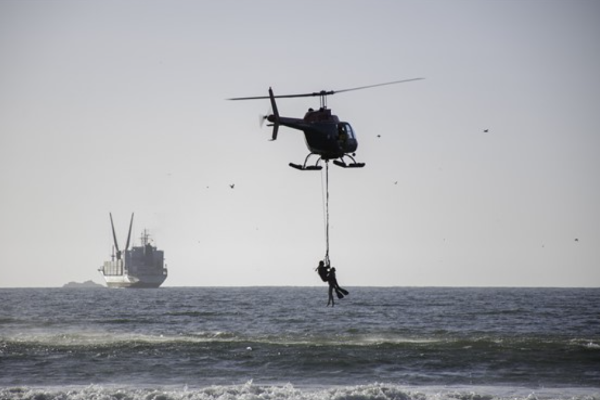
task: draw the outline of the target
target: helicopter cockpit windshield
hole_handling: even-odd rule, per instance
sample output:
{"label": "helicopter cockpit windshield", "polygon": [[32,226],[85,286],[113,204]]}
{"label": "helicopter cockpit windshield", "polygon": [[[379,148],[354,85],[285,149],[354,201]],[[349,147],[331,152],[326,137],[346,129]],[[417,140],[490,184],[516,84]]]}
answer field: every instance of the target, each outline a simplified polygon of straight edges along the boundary
{"label": "helicopter cockpit windshield", "polygon": [[345,153],[352,152],[356,150],[357,144],[355,134],[350,124],[346,122],[341,122],[337,124],[338,136],[338,143],[341,151]]}
{"label": "helicopter cockpit windshield", "polygon": [[355,135],[353,130],[350,124],[345,122],[342,122],[338,124],[338,130],[340,139],[341,138],[350,139],[354,139],[355,141]]}

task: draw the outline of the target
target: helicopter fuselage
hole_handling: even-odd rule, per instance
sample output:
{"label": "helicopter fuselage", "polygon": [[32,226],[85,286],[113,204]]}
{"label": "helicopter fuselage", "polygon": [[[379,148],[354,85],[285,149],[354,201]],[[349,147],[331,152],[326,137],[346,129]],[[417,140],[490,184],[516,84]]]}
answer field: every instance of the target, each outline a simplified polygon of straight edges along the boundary
{"label": "helicopter fuselage", "polygon": [[325,160],[336,159],[348,154],[356,151],[358,144],[353,130],[350,124],[346,122],[341,122],[337,116],[331,114],[331,110],[326,108],[322,108],[316,111],[309,109],[303,119],[284,117],[273,115],[269,115],[268,120],[276,124],[303,131],[305,138],[306,145],[310,152],[319,155]]}

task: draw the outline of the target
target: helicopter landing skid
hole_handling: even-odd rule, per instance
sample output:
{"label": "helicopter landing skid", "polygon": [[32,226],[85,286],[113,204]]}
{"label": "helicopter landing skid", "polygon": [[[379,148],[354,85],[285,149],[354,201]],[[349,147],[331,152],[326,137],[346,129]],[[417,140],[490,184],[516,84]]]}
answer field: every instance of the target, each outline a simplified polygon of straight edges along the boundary
{"label": "helicopter landing skid", "polygon": [[356,163],[356,162],[348,164],[345,163],[340,161],[335,160],[332,162],[336,165],[340,167],[347,168],[361,168],[365,166],[365,163]]}
{"label": "helicopter landing skid", "polygon": [[306,171],[317,171],[322,169],[322,167],[319,163],[321,159],[320,156],[317,161],[314,165],[308,165],[307,167],[307,163],[309,159],[312,155],[319,155],[315,153],[309,153],[306,158],[303,165],[296,164],[292,163],[289,163],[289,166],[299,170]]}
{"label": "helicopter landing skid", "polygon": [[289,166],[299,170],[307,171],[312,170],[321,170],[322,168],[322,166],[318,165],[308,165],[310,166],[296,164],[292,163],[289,163]]}
{"label": "helicopter landing skid", "polygon": [[[333,163],[338,166],[340,167],[347,168],[361,168],[365,166],[365,163],[358,163],[351,155],[347,154],[343,155],[345,156],[340,157],[340,160],[334,160]],[[352,161],[351,163],[347,163],[344,161],[344,157],[349,157]]]}

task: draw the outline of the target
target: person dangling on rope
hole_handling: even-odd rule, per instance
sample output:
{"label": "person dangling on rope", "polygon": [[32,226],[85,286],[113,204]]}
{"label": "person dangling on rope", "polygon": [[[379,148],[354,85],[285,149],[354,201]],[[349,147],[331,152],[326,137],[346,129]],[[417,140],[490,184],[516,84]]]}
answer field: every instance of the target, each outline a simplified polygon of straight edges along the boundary
{"label": "person dangling on rope", "polygon": [[322,280],[323,281],[329,283],[329,296],[327,306],[331,305],[333,306],[335,305],[334,300],[333,293],[335,290],[338,299],[342,299],[344,296],[349,294],[348,291],[340,287],[337,281],[336,272],[335,268],[331,267],[329,261],[328,257],[326,257],[325,260],[321,260],[316,270]]}
{"label": "person dangling on rope", "polygon": [[349,292],[339,286],[337,280],[335,271],[336,271],[334,267],[332,267],[329,272],[328,276],[329,292],[329,298],[327,306],[331,305],[333,308],[334,304],[333,291],[335,290],[338,299],[342,299],[344,296],[349,294]]}
{"label": "person dangling on rope", "polygon": [[321,260],[316,270],[318,273],[323,282],[328,282],[329,266],[330,265],[325,265],[325,261]]}

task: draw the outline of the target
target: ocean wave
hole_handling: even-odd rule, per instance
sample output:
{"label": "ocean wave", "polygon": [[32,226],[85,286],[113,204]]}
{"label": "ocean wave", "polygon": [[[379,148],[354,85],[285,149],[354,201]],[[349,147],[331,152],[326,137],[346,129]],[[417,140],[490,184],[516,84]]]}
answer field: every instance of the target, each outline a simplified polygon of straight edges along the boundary
{"label": "ocean wave", "polygon": [[542,389],[503,387],[410,387],[376,383],[368,385],[322,387],[296,387],[290,384],[278,385],[256,385],[250,381],[242,385],[209,386],[200,388],[190,388],[186,386],[177,388],[119,387],[92,385],[84,387],[45,388],[41,387],[18,387],[0,388],[0,398],[8,400],[44,400],[48,399],[75,400],[110,400],[231,400],[235,399],[254,400],[510,400],[600,400],[600,391],[594,388],[562,388]]}
{"label": "ocean wave", "polygon": [[276,345],[295,346],[293,345],[322,347],[339,346],[372,346],[402,344],[424,344],[448,341],[441,338],[415,338],[399,336],[373,335],[363,335],[359,334],[342,336],[298,335],[270,335],[266,334],[256,335],[247,335],[224,331],[203,331],[199,332],[172,335],[158,334],[88,332],[55,333],[47,332],[20,334],[0,337],[0,343],[11,343],[25,345],[38,345],[67,347],[88,346],[102,346],[136,344],[199,344],[222,343],[253,343],[266,345],[271,344]]}
{"label": "ocean wave", "polygon": [[473,349],[495,348],[534,349],[575,347],[591,351],[600,349],[597,338],[571,338],[544,336],[493,336],[485,335],[463,336],[438,335],[417,337],[394,334],[343,334],[330,336],[306,334],[295,334],[273,335],[265,334],[255,335],[224,331],[207,331],[173,334],[152,334],[91,331],[67,332],[50,332],[42,331],[0,336],[0,349],[13,345],[26,346],[46,346],[59,348],[94,347],[140,345],[169,345],[180,346],[202,344],[206,345],[226,343],[231,344],[251,344],[285,346],[332,347],[365,347]]}
{"label": "ocean wave", "polygon": [[26,345],[39,345],[72,347],[93,345],[96,346],[144,343],[149,344],[182,343],[200,343],[218,341],[232,341],[237,337],[235,334],[226,332],[217,331],[215,332],[200,332],[196,333],[175,335],[126,333],[86,332],[53,333],[49,332],[20,334],[0,337],[0,343],[12,343]]}

